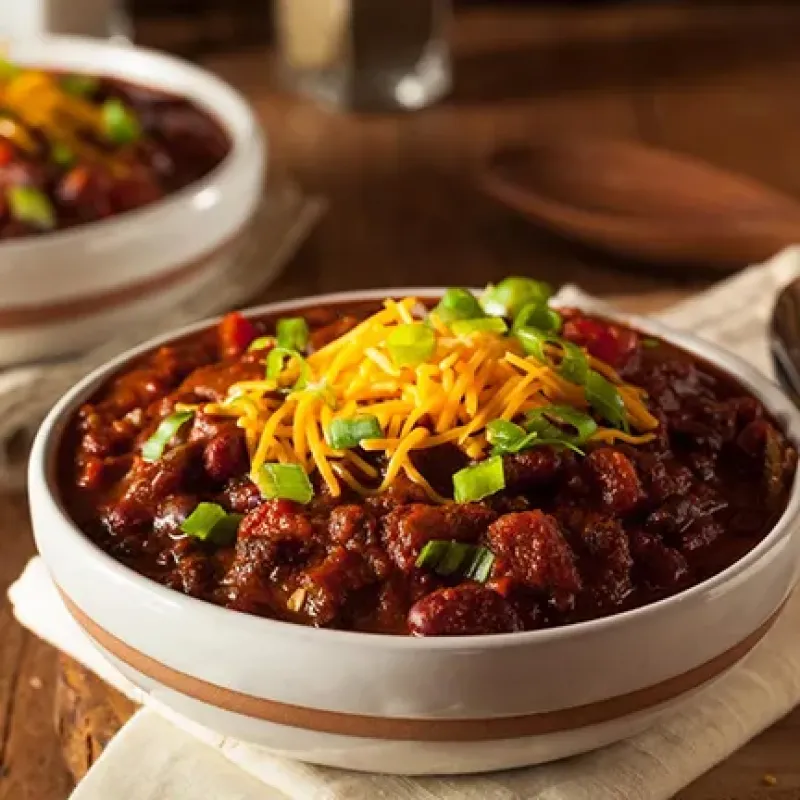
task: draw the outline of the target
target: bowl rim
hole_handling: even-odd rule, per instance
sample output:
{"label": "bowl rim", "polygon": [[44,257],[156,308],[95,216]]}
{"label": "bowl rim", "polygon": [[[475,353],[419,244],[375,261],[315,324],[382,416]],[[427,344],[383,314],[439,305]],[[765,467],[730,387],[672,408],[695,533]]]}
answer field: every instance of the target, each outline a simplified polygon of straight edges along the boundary
{"label": "bowl rim", "polygon": [[[262,150],[264,157],[263,172],[267,167],[267,136],[255,115],[251,105],[241,92],[209,70],[179,57],[146,47],[74,35],[40,35],[31,39],[15,41],[11,47],[64,46],[70,48],[84,48],[87,52],[105,56],[109,64],[113,63],[113,54],[135,55],[152,63],[179,70],[196,81],[197,96],[207,92],[209,86],[225,93],[238,109],[246,123],[247,133],[238,137],[227,119],[208,108],[200,106],[201,110],[213,118],[224,130],[230,143],[230,148],[222,160],[207,174],[156,201],[113,216],[80,224],[72,227],[0,242],[0,255],[10,258],[24,255],[27,248],[43,245],[61,246],[80,244],[83,239],[102,233],[109,234],[132,223],[158,225],[158,219],[168,209],[177,209],[189,203],[216,185],[236,168],[237,164],[248,152]],[[115,70],[105,66],[100,69],[74,71],[128,82],[134,85],[148,86],[188,100],[187,96],[155,82],[149,84],[134,77],[126,77],[121,69]],[[15,261],[8,264],[10,268],[15,268]],[[46,65],[45,70],[53,69],[53,65]],[[30,59],[30,63],[35,64],[36,59]],[[4,267],[0,263],[0,275]]]}
{"label": "bowl rim", "polygon": [[[31,453],[28,472],[29,504],[46,502],[48,514],[62,525],[54,535],[68,535],[73,546],[104,570],[112,573],[117,584],[164,602],[190,616],[198,615],[210,624],[236,625],[244,635],[274,634],[312,642],[406,650],[428,650],[513,649],[584,636],[599,635],[608,630],[645,621],[715,593],[744,574],[767,553],[792,535],[792,525],[800,516],[800,469],[796,474],[786,508],[774,527],[754,548],[724,570],[683,591],[648,604],[602,617],[552,628],[506,633],[443,637],[416,637],[312,627],[243,613],[201,600],[168,588],[135,572],[96,546],[70,518],[62,502],[57,479],[56,459],[65,430],[78,407],[91,393],[132,360],[157,347],[215,326],[224,315],[186,325],[128,350],[86,375],[55,404],[38,430]],[[647,317],[610,310],[602,303],[588,298],[575,302],[570,305],[664,339],[729,373],[766,406],[796,446],[800,445],[800,412],[772,381],[741,358],[716,345]],[[428,299],[440,297],[446,287],[387,287],[387,288],[333,292],[263,304],[240,311],[245,317],[256,317],[320,306],[411,296]]]}

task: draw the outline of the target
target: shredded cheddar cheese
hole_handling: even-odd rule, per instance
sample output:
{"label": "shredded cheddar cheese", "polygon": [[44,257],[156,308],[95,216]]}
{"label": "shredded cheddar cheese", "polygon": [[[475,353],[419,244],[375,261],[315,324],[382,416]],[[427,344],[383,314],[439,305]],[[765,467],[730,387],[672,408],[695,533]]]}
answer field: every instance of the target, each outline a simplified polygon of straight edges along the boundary
{"label": "shredded cheddar cheese", "polygon": [[[412,461],[411,453],[452,442],[471,458],[480,459],[489,453],[485,426],[494,419],[514,420],[532,409],[559,403],[587,409],[583,388],[566,380],[557,369],[526,355],[516,337],[480,331],[457,337],[434,314],[428,318],[436,337],[435,352],[418,366],[397,366],[386,341],[396,327],[419,322],[419,301],[413,297],[398,301],[386,300],[383,309],[306,358],[307,382],[301,389],[294,386],[301,374],[300,364],[290,358],[278,378],[242,381],[232,385],[224,402],[204,405],[205,413],[235,417],[246,435],[253,477],[265,462],[296,463],[308,473],[317,472],[332,496],[340,496],[344,485],[365,496],[386,490],[401,473],[423,488],[434,502],[450,502],[434,490]],[[599,426],[592,439],[603,442],[621,441],[636,445],[652,440],[659,421],[648,412],[641,389],[625,384],[611,367],[586,354],[590,365],[615,385],[624,404],[624,414],[631,432]],[[372,415],[378,420],[383,437],[361,440],[362,452],[383,454],[386,463],[381,473],[353,449],[335,450],[325,436],[333,420]]]}

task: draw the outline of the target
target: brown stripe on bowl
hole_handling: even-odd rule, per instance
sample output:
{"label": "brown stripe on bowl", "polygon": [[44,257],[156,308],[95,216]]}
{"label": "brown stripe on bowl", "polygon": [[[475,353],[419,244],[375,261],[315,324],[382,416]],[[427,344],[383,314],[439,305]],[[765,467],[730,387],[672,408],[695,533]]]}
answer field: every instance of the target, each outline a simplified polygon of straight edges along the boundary
{"label": "brown stripe on bowl", "polygon": [[784,608],[785,603],[749,636],[716,657],[688,671],[648,687],[593,703],[546,712],[495,718],[469,719],[430,719],[370,716],[309,708],[253,696],[211,683],[174,669],[131,647],[98,625],[59,589],[68,611],[88,635],[105,650],[139,673],[179,693],[220,709],[281,725],[337,735],[399,741],[466,742],[511,739],[567,731],[604,723],[654,708],[696,689],[719,676],[738,662],[756,646],[773,625]]}
{"label": "brown stripe on bowl", "polygon": [[95,314],[100,310],[104,313],[178,284],[198,273],[223,255],[235,253],[242,245],[251,230],[247,223],[220,245],[201,256],[150,278],[105,291],[47,304],[0,307],[0,331],[19,329],[62,322]]}

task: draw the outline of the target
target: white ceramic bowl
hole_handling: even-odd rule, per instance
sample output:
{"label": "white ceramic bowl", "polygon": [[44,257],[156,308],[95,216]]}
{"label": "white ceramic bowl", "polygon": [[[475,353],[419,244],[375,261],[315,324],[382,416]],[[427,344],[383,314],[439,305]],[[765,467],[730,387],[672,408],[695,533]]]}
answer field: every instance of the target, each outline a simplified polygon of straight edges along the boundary
{"label": "white ceramic bowl", "polygon": [[[590,750],[634,734],[732,666],[754,646],[773,622],[798,578],[800,490],[796,479],[788,508],[772,532],[749,554],[719,575],[674,597],[611,617],[550,630],[477,637],[421,639],[313,629],[233,612],[171,591],[131,571],[94,546],[67,517],[59,499],[54,462],[65,427],[81,402],[132,358],[157,343],[149,343],[103,367],[76,386],[53,410],[38,433],[30,462],[29,493],[37,545],[75,618],[128,677],[179,713],[218,731],[258,743],[288,757],[341,767],[393,773],[467,773],[528,765]],[[800,439],[800,414],[771,382],[729,353],[648,320],[622,316],[625,321],[650,334],[661,336],[737,375],[782,423],[795,443]],[[254,309],[253,314],[382,297],[381,291],[312,298]],[[429,296],[436,291],[411,289],[398,292]],[[205,322],[175,335],[206,327]]]}
{"label": "white ceramic bowl", "polygon": [[265,157],[264,136],[247,102],[231,87],[213,75],[186,62],[148,50],[79,37],[46,37],[11,43],[9,57],[16,62],[51,69],[101,74],[162,89],[191,99],[218,119],[230,136],[232,150],[221,164],[206,177],[155,203],[112,218],[53,233],[0,243],[0,365],[57,357],[87,348],[147,317],[172,308],[206,281],[210,272],[226,271],[237,254],[258,206],[263,184]]}

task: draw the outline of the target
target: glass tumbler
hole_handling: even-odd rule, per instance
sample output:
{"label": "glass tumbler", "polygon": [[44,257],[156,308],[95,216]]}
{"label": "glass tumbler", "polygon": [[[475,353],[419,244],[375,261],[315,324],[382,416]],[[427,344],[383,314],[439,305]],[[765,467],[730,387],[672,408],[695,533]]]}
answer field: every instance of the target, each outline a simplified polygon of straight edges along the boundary
{"label": "glass tumbler", "polygon": [[447,30],[451,13],[451,0],[274,0],[281,75],[286,86],[332,107],[358,111],[375,111],[395,109],[419,109],[434,103],[449,91],[451,84],[451,69]]}

